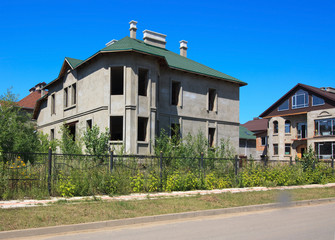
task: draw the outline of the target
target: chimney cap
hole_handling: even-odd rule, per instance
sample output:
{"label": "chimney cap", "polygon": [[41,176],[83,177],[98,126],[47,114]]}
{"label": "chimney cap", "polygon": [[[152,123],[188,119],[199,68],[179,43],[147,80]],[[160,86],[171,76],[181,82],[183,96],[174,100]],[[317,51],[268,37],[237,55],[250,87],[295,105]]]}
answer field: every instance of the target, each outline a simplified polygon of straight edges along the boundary
{"label": "chimney cap", "polygon": [[129,22],[130,26],[130,30],[133,29],[137,29],[137,21],[132,20],[132,21]]}
{"label": "chimney cap", "polygon": [[182,40],[178,43],[180,43],[180,48],[186,48],[187,50],[187,45],[188,41],[184,40]]}
{"label": "chimney cap", "polygon": [[149,30],[144,30],[143,33],[143,39],[145,43],[156,46],[163,48],[165,48],[166,42],[166,37],[167,35],[159,33]]}

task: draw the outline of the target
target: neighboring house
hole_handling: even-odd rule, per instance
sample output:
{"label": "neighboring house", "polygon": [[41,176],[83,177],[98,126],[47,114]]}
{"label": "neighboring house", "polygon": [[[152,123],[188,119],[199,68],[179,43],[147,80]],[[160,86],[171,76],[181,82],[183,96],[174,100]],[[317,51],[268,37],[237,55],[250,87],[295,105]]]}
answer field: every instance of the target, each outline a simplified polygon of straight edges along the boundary
{"label": "neighboring house", "polygon": [[47,84],[44,82],[41,83],[37,84],[37,85],[29,90],[30,94],[25,97],[19,101],[17,103],[18,106],[25,112],[32,114],[34,110],[36,103],[45,93],[45,91],[41,89]]}
{"label": "neighboring house", "polygon": [[240,157],[250,157],[255,158],[256,154],[256,137],[253,132],[249,131],[246,127],[242,126],[240,126],[239,131],[239,153]]}
{"label": "neighboring house", "polygon": [[254,158],[257,159],[263,159],[266,155],[267,157],[267,133],[268,123],[268,119],[266,119],[254,118],[253,120],[249,121],[242,125],[242,126],[246,127],[249,131],[253,132],[256,137],[256,152]]}
{"label": "neighboring house", "polygon": [[269,120],[268,127],[268,155],[271,160],[281,159],[300,158],[307,150],[310,145],[315,151],[320,159],[329,159],[335,156],[335,89],[330,87],[324,88],[317,88],[299,83],[259,116]]}
{"label": "neighboring house", "polygon": [[188,133],[195,134],[201,131],[208,136],[209,145],[216,146],[221,138],[229,138],[234,147],[238,149],[239,133],[239,88],[247,83],[191,60],[186,57],[187,41],[180,41],[180,55],[165,49],[166,35],[147,30],[143,31],[143,41],[136,39],[136,21],[131,21],[130,26],[130,37],[125,37],[118,41],[113,40],[104,48],[85,60],[80,60],[69,58],[65,59],[58,77],[44,87],[48,92],[48,96],[39,100],[34,112],[34,118],[37,119],[38,129],[48,134],[53,138],[60,138],[59,128],[65,123],[69,126],[72,135],[82,134],[87,128],[95,124],[102,130],[106,128],[110,129],[112,145],[123,145],[127,153],[138,154],[148,154],[152,153],[155,136],[164,128],[169,135],[177,134],[170,129],[179,128],[181,136]]}

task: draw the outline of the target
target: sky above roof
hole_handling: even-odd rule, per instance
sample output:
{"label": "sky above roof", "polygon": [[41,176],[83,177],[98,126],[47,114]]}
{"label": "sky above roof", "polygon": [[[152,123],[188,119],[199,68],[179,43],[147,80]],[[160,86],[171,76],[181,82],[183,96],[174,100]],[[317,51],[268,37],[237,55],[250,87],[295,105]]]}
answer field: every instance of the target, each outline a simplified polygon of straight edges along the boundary
{"label": "sky above roof", "polygon": [[191,59],[248,83],[248,85],[241,88],[240,99],[240,122],[244,123],[263,112],[298,83],[319,87],[334,86],[335,72],[334,63],[335,49],[334,45],[335,39],[335,0],[313,1],[270,1],[228,0],[199,2],[185,1],[89,1],[16,1],[2,0],[0,4],[0,74],[0,94],[5,93],[8,88],[12,87],[12,92],[18,94],[20,99],[29,94],[29,89],[40,82],[50,82],[57,77],[65,57],[80,59],[86,59],[104,47],[106,43],[113,39],[120,39],[129,35],[129,21],[134,20],[138,21],[137,39],[142,39],[142,31],[147,29],[168,35],[166,48],[179,54],[179,40],[188,40],[188,50],[187,55]]}

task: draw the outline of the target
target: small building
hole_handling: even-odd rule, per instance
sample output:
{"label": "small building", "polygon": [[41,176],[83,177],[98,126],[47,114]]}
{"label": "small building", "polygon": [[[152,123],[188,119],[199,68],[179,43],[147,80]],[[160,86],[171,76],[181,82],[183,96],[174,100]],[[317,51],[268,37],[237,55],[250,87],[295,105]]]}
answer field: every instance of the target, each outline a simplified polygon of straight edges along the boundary
{"label": "small building", "polygon": [[258,160],[260,159],[264,159],[265,156],[267,156],[267,133],[268,123],[268,119],[262,119],[257,117],[250,121],[249,121],[242,125],[242,126],[246,127],[249,131],[253,132],[256,137],[256,152],[254,156],[254,158]]}
{"label": "small building", "polygon": [[37,84],[29,90],[30,94],[18,101],[17,104],[24,112],[31,114],[33,113],[36,103],[45,93],[45,91],[41,89],[47,84],[44,82]]}
{"label": "small building", "polygon": [[123,146],[127,153],[136,154],[151,154],[155,138],[163,128],[170,135],[176,134],[172,129],[179,128],[181,136],[190,133],[196,135],[200,130],[208,137],[209,145],[217,146],[221,138],[229,139],[235,149],[239,146],[239,88],[247,83],[187,58],[187,41],[180,41],[180,55],[166,49],[166,35],[148,30],[143,30],[143,40],[136,39],[137,22],[130,21],[130,36],[108,42],[106,47],[84,60],[66,57],[57,78],[43,88],[48,90],[48,94],[37,102],[33,117],[37,120],[38,130],[48,134],[53,138],[60,138],[59,130],[63,124],[68,124],[72,135],[81,135],[89,127],[96,124],[101,129],[109,128],[111,136],[110,144],[116,147]]}
{"label": "small building", "polygon": [[253,132],[249,131],[246,127],[242,126],[240,126],[239,131],[239,153],[240,157],[246,158],[250,158],[250,157],[255,159],[256,153],[256,137]]}
{"label": "small building", "polygon": [[310,145],[320,159],[329,159],[335,157],[335,89],[331,87],[318,88],[299,83],[259,116],[269,120],[267,129],[268,139],[268,155],[271,160],[288,160],[291,158],[301,158]]}

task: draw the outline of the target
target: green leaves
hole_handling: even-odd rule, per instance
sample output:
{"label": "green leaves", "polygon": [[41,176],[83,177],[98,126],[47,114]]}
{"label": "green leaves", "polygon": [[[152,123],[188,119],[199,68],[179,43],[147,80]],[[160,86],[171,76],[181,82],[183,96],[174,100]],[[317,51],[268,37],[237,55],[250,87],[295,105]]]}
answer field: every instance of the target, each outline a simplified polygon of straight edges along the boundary
{"label": "green leaves", "polygon": [[108,142],[110,138],[110,134],[108,129],[106,127],[105,132],[100,132],[99,126],[95,125],[90,129],[88,128],[83,137],[84,143],[86,147],[86,153],[90,155],[99,155],[99,156],[103,155],[107,155],[109,149]]}

